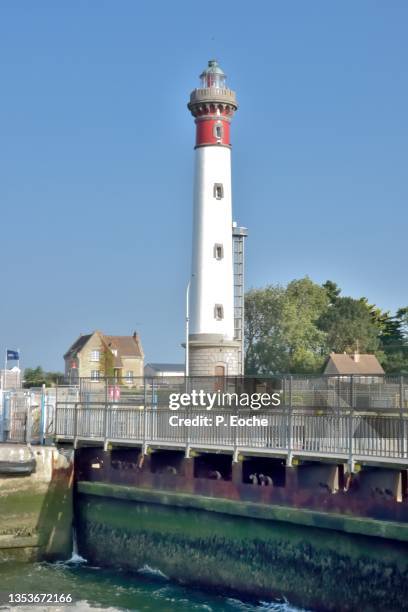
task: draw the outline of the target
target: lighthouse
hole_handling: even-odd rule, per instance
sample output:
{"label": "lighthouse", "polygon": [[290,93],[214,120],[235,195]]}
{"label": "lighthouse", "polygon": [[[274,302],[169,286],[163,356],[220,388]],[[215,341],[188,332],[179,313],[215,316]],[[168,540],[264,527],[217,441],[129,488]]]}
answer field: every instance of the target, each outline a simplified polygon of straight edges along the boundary
{"label": "lighthouse", "polygon": [[242,340],[236,337],[234,322],[234,272],[232,224],[231,157],[230,127],[237,105],[235,92],[226,86],[226,76],[216,60],[210,60],[207,67],[200,76],[201,86],[192,91],[188,107],[195,120],[196,130],[193,212],[192,268],[189,303],[188,371],[190,376],[234,376],[242,373]]}

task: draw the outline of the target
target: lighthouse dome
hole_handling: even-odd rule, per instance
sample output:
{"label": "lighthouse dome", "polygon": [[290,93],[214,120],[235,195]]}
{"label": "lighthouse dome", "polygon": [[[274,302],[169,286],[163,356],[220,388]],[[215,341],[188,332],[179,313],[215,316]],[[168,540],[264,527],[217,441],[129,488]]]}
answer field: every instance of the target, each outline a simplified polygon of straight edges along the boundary
{"label": "lighthouse dome", "polygon": [[226,79],[226,76],[216,60],[209,60],[208,67],[204,70],[200,76],[202,88],[208,88],[212,87],[225,89],[226,85],[225,83]]}

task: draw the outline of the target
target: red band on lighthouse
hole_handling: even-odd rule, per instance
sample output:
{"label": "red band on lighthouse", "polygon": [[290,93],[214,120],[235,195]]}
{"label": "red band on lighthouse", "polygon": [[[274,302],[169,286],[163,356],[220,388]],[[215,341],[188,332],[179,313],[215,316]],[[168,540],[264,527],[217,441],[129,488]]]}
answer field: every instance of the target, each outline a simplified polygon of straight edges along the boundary
{"label": "red band on lighthouse", "polygon": [[227,121],[220,118],[216,118],[200,119],[202,118],[196,120],[196,146],[219,145],[230,146],[230,123]]}

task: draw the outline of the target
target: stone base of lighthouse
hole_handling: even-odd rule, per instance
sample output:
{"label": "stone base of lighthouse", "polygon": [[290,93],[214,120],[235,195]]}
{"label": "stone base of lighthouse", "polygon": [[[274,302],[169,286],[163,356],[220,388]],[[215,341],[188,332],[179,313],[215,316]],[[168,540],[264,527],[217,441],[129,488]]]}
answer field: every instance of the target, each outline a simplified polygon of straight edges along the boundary
{"label": "stone base of lighthouse", "polygon": [[216,334],[198,334],[189,336],[189,376],[236,376],[240,375],[240,362],[239,355],[241,348],[241,342],[228,340]]}

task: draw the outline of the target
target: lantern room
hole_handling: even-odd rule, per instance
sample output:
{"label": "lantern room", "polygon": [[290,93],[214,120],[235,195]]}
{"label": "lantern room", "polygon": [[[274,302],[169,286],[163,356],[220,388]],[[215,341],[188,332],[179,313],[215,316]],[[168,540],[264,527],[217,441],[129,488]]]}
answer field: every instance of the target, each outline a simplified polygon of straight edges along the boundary
{"label": "lantern room", "polygon": [[226,76],[223,71],[218,64],[216,60],[211,60],[208,62],[208,66],[206,70],[204,70],[200,76],[202,88],[209,88],[226,89]]}

